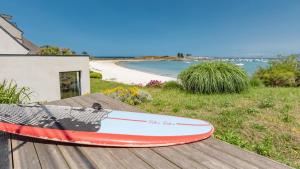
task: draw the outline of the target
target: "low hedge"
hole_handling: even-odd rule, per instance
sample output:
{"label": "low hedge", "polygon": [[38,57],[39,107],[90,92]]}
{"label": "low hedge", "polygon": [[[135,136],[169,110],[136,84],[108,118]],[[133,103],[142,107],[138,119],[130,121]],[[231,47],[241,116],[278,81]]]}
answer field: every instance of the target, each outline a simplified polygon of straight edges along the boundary
{"label": "low hedge", "polygon": [[97,72],[91,71],[90,72],[90,78],[100,79],[101,81],[102,77],[102,74]]}

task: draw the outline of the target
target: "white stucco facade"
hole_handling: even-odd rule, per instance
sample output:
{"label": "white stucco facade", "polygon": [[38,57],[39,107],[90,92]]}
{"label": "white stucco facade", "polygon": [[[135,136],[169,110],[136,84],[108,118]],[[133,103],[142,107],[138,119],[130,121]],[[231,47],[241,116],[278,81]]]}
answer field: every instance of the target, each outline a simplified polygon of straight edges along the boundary
{"label": "white stucco facade", "polygon": [[17,41],[2,28],[0,26],[0,54],[27,54],[29,51]]}
{"label": "white stucco facade", "polygon": [[19,55],[6,55],[2,54],[0,57],[0,83],[4,80],[13,80],[20,86],[29,87],[32,92],[31,97],[32,102],[40,101],[41,102],[57,100],[61,99],[60,88],[59,72],[77,71],[81,72],[81,95],[88,94],[90,91],[89,68],[89,57],[85,56],[74,56],[70,57],[66,56],[41,56]]}

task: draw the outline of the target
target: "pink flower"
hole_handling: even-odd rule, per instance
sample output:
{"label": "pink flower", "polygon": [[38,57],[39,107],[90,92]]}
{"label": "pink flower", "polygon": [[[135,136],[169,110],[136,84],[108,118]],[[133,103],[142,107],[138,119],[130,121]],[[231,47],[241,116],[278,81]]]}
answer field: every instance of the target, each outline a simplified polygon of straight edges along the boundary
{"label": "pink flower", "polygon": [[152,80],[148,83],[147,84],[146,86],[149,87],[155,87],[159,88],[163,86],[162,85],[163,83],[161,81],[157,80]]}

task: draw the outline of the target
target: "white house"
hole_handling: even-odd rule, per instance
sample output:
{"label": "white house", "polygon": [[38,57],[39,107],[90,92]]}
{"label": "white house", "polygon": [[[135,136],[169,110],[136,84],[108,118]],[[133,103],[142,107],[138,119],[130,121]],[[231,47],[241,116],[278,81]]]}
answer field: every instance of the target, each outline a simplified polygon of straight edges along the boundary
{"label": "white house", "polygon": [[20,87],[28,87],[32,93],[31,98],[31,102],[42,101],[40,102],[57,100],[68,97],[76,96],[90,93],[89,68],[89,56],[85,55],[67,56],[42,56],[38,55],[40,48],[25,38],[22,31],[11,21],[12,17],[8,15],[0,14],[0,82],[4,81],[4,80],[16,82]]}

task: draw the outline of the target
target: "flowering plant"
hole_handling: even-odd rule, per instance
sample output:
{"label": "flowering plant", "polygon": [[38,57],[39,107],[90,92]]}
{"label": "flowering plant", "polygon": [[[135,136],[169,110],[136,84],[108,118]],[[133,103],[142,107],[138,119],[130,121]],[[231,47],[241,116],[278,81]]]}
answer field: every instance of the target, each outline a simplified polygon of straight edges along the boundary
{"label": "flowering plant", "polygon": [[157,80],[152,80],[145,86],[150,87],[160,88],[164,85],[163,84],[161,81]]}
{"label": "flowering plant", "polygon": [[132,105],[135,105],[152,100],[152,98],[150,94],[139,89],[140,88],[134,87],[127,88],[121,87],[115,87],[117,88],[108,89],[104,91],[104,94],[109,96],[113,98]]}

